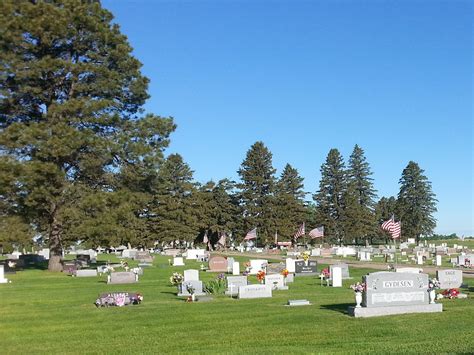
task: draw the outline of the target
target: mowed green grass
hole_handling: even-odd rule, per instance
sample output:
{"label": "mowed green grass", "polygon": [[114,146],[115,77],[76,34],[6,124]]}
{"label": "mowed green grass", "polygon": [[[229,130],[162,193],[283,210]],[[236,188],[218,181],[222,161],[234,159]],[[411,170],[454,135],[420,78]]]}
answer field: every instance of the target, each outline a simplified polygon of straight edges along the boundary
{"label": "mowed green grass", "polygon": [[[274,291],[272,299],[239,300],[217,295],[211,302],[187,303],[176,297],[176,288],[170,285],[169,278],[173,271],[182,271],[186,268],[199,268],[200,263],[187,261],[185,267],[169,267],[167,257],[157,257],[153,267],[147,269],[137,285],[106,285],[105,276],[96,278],[76,278],[40,270],[28,270],[5,276],[13,283],[0,285],[0,353],[95,353],[125,354],[136,353],[368,353],[470,353],[474,350],[473,321],[474,315],[473,282],[467,278],[470,289],[468,300],[442,300],[445,312],[430,314],[415,314],[364,319],[351,318],[345,312],[348,306],[354,304],[354,295],[348,286],[370,270],[350,269],[353,280],[345,280],[343,288],[322,287],[317,277],[297,277],[288,291]],[[145,301],[140,305],[97,309],[93,303],[100,292],[119,291],[142,292]],[[289,299],[308,299],[313,305],[301,307],[284,307]],[[217,275],[200,271],[201,280],[206,281]]]}

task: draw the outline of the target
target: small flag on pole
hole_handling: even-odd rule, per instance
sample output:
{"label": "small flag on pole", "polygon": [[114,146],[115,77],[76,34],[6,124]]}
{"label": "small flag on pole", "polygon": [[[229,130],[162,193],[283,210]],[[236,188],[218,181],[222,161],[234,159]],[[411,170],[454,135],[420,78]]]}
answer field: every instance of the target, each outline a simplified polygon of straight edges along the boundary
{"label": "small flag on pole", "polygon": [[245,240],[249,240],[258,238],[257,237],[257,228],[254,228],[254,229],[248,232],[244,239]]}
{"label": "small flag on pole", "polygon": [[324,226],[321,226],[314,229],[309,232],[309,236],[313,239],[315,238],[324,237]]}
{"label": "small flag on pole", "polygon": [[295,234],[294,237],[295,240],[300,237],[304,235],[305,233],[305,223],[303,222],[298,229]]}
{"label": "small flag on pole", "polygon": [[226,235],[224,231],[221,235],[220,240],[219,238],[218,244],[223,245],[221,246],[225,246],[226,242]]}
{"label": "small flag on pole", "polygon": [[382,230],[389,232],[393,239],[399,238],[401,234],[401,222],[395,222],[394,219],[394,215],[392,215],[392,217],[388,220],[383,222],[381,226]]}

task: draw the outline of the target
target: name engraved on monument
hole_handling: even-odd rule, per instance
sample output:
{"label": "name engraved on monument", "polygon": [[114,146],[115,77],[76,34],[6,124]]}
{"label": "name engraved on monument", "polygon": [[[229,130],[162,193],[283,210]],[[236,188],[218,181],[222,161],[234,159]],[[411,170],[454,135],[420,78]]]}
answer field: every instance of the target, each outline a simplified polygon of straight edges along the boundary
{"label": "name engraved on monument", "polygon": [[376,272],[363,277],[366,284],[366,291],[363,296],[363,306],[368,307],[398,306],[407,305],[424,305],[429,304],[428,289],[428,275],[424,274],[403,273],[383,272]]}
{"label": "name engraved on monument", "polygon": [[437,278],[440,283],[440,289],[444,289],[457,288],[461,287],[463,280],[463,274],[462,270],[452,270],[447,269],[449,270],[438,270],[437,273]]}
{"label": "name engraved on monument", "polygon": [[309,260],[306,265],[305,261],[296,261],[295,264],[295,270],[296,274],[313,274],[317,273],[317,263],[318,262]]}

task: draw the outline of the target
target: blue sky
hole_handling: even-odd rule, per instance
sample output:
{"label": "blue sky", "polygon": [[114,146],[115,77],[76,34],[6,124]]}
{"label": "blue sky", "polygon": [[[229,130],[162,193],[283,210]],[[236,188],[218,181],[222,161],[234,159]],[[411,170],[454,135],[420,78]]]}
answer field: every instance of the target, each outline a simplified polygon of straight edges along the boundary
{"label": "blue sky", "polygon": [[168,153],[179,152],[195,172],[196,181],[218,180],[225,177],[238,179],[237,171],[251,145],[259,139],[271,150],[279,174],[286,163],[293,165],[305,179],[305,190],[313,194],[318,186],[321,166],[331,148],[338,148],[347,160],[355,144],[362,147],[371,166],[379,197],[398,194],[400,174],[410,160],[417,162],[430,180],[439,201],[436,232],[474,235],[472,76],[473,72],[472,7],[471,1],[381,1],[282,1],[220,0],[206,1],[102,0],[103,6],[111,10],[134,49],[134,53],[143,64],[143,73],[152,80],[146,110],[164,116],[174,116],[177,125]]}

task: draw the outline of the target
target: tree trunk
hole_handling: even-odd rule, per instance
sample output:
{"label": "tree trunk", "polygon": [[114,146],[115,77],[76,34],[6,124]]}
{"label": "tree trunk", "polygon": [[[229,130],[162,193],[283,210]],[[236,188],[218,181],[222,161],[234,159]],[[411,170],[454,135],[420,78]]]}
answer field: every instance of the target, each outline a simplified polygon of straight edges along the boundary
{"label": "tree trunk", "polygon": [[50,257],[48,266],[48,270],[54,272],[61,272],[63,268],[61,262],[62,257],[62,253],[61,236],[62,226],[57,217],[57,206],[54,206],[50,221],[49,245],[50,249]]}

